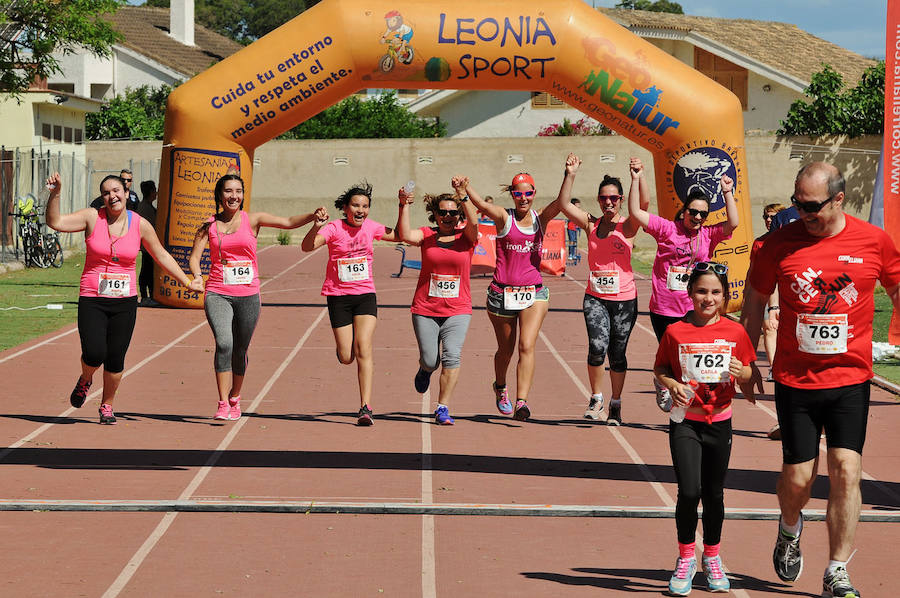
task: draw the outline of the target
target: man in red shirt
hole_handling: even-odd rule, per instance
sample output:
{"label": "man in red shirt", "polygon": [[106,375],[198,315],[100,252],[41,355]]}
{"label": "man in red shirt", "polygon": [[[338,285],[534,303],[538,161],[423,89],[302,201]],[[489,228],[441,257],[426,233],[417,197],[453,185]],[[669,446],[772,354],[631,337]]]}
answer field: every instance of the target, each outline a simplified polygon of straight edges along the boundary
{"label": "man in red shirt", "polygon": [[[830,490],[826,517],[829,537],[830,562],[823,579],[823,596],[844,597],[859,596],[846,571],[861,507],[860,479],[862,449],[864,445],[869,402],[869,381],[872,376],[872,330],[875,283],[880,280],[897,310],[900,306],[900,254],[886,232],[843,212],[845,180],[837,167],[819,161],[805,166],[797,175],[792,201],[801,218],[772,233],[760,249],[748,276],[741,320],[756,347],[766,300],[775,288],[779,288],[781,312],[774,365],[775,400],[782,437],[783,467],[776,487],[782,514],[772,563],[782,581],[793,581],[801,574],[803,561],[799,546],[803,507],[808,502],[818,466],[820,433],[825,429]],[[743,391],[752,393],[752,383],[760,377],[757,370]]]}

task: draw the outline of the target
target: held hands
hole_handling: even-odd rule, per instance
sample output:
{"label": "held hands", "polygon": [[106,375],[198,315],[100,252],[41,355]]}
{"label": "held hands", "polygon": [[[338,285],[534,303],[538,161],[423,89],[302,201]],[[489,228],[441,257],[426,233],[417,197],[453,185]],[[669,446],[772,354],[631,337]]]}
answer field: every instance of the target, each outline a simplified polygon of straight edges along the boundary
{"label": "held hands", "polygon": [[60,193],[61,185],[61,178],[60,173],[56,172],[46,180],[46,188],[50,191],[50,195],[57,195]]}
{"label": "held hands", "polygon": [[644,167],[640,159],[636,157],[631,157],[630,159],[629,168],[632,179],[635,180],[642,176]]}
{"label": "held hands", "polygon": [[465,194],[465,189],[468,187],[470,182],[468,177],[460,175],[458,175],[451,178],[451,185],[454,190],[459,197]]}
{"label": "held hands", "polygon": [[314,214],[315,220],[314,224],[320,227],[328,222],[329,218],[327,210],[324,206],[321,206],[315,210]]}
{"label": "held hands", "polygon": [[407,192],[405,188],[401,187],[398,191],[398,197],[401,206],[408,205],[414,203],[414,192]]}
{"label": "held hands", "polygon": [[188,288],[194,291],[200,292],[204,292],[204,282],[202,277],[194,277],[190,282]]}
{"label": "held hands", "polygon": [[565,166],[565,175],[574,175],[577,171],[581,165],[582,161],[578,156],[573,153],[569,153],[566,159]]}
{"label": "held hands", "polygon": [[720,187],[723,193],[726,194],[733,191],[734,187],[734,181],[727,175],[723,175],[720,180]]}

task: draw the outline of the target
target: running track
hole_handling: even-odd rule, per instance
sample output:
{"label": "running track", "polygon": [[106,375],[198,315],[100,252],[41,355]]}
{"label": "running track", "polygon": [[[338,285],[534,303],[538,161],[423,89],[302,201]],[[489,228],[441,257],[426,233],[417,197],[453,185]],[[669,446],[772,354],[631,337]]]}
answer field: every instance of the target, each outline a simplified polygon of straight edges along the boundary
{"label": "running track", "polygon": [[[101,378],[83,409],[70,409],[66,400],[77,375],[78,337],[71,326],[0,354],[0,373],[6,381],[0,425],[4,449],[0,449],[0,508],[0,521],[6,556],[0,596],[527,596],[615,596],[664,594],[677,551],[672,518],[544,516],[550,514],[670,514],[676,494],[664,419],[651,396],[650,367],[656,344],[646,314],[649,283],[638,283],[642,311],[629,348],[630,369],[623,409],[626,427],[613,428],[581,418],[586,401],[585,338],[581,306],[585,265],[570,268],[569,276],[550,280],[551,308],[538,345],[538,371],[530,402],[535,417],[525,425],[498,414],[493,407],[491,358],[496,344],[481,299],[489,279],[472,279],[476,308],[464,351],[463,368],[451,410],[458,425],[438,428],[431,423],[432,398],[412,389],[417,353],[408,310],[417,271],[392,280],[399,255],[388,246],[375,250],[380,322],[376,333],[375,426],[364,430],[354,425],[358,405],[355,366],[338,366],[320,287],[326,253],[301,254],[296,247],[270,247],[261,252],[263,314],[254,338],[243,403],[248,414],[238,423],[213,423],[212,337],[200,310],[141,309],[116,407],[119,426],[98,426],[96,410]],[[734,446],[725,504],[739,519],[726,521],[722,553],[737,596],[819,596],[827,557],[825,523],[809,522],[804,531],[805,572],[795,585],[781,584],[771,568],[774,521],[747,519],[752,513],[769,518],[777,505],[773,490],[781,449],[764,435],[775,419],[770,395],[754,406],[736,402]],[[873,387],[863,487],[864,511],[870,518],[892,518],[900,506],[900,461],[894,435],[900,421],[895,397]],[[892,596],[900,580],[891,549],[900,539],[900,526],[889,522],[861,523],[850,572],[866,597]],[[816,482],[811,509],[823,509],[827,477]],[[697,575],[694,592],[705,592],[702,574]],[[194,508],[225,512],[184,512]]]}

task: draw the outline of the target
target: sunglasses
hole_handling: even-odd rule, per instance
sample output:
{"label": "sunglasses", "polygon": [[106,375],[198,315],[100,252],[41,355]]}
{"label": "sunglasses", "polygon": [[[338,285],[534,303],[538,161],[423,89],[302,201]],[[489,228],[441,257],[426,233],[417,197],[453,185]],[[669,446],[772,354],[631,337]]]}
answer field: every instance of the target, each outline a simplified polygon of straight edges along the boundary
{"label": "sunglasses", "polygon": [[719,275],[725,275],[728,271],[728,265],[715,262],[699,262],[693,265],[693,270],[697,272],[704,272],[711,271]]}
{"label": "sunglasses", "polygon": [[708,216],[709,212],[708,210],[701,210],[690,208],[685,209],[689,215],[693,217],[697,217],[698,215],[701,219],[705,219]]}
{"label": "sunglasses", "polygon": [[611,201],[613,202],[621,200],[623,196],[621,195],[598,195],[597,197],[598,201]]}
{"label": "sunglasses", "polygon": [[820,211],[836,197],[833,195],[821,203],[813,201],[803,202],[798,200],[792,195],[790,199],[793,205],[798,209],[808,213],[817,213]]}
{"label": "sunglasses", "polygon": [[512,197],[515,199],[520,199],[524,197],[526,198],[530,198],[534,196],[535,192],[534,190],[522,191],[516,191],[514,190],[510,192]]}
{"label": "sunglasses", "polygon": [[131,178],[126,178],[122,177],[122,180],[125,182],[131,182],[134,180]]}
{"label": "sunglasses", "polygon": [[450,216],[457,217],[459,214],[459,210],[455,209],[437,209],[438,214],[441,216]]}

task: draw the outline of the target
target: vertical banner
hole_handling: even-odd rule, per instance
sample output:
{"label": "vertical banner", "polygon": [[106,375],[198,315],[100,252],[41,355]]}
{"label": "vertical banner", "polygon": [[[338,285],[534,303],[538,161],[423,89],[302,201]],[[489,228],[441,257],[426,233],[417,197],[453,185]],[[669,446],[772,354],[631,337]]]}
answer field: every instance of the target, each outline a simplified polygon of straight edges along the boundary
{"label": "vertical banner", "polygon": [[[884,141],[882,156],[884,161],[883,180],[884,228],[896,244],[900,246],[900,0],[887,0],[885,64],[885,96]],[[900,316],[894,309],[889,329],[889,342],[894,345],[900,344]]]}

